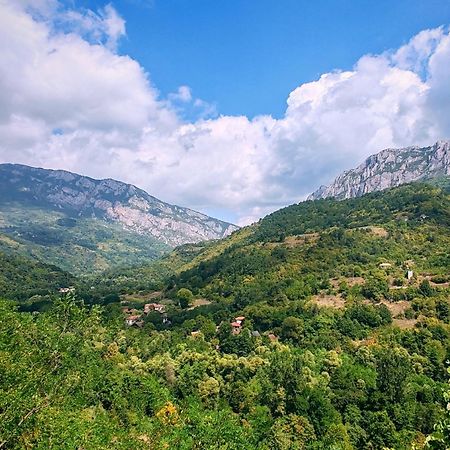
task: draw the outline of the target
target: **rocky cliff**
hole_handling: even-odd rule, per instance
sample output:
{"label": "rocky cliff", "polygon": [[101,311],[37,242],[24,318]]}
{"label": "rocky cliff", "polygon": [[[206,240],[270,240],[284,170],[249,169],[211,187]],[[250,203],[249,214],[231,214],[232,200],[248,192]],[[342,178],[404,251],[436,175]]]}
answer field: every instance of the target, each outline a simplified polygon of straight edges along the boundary
{"label": "rocky cliff", "polygon": [[0,204],[11,203],[49,208],[63,212],[72,217],[83,218],[89,217],[119,224],[127,231],[149,236],[172,247],[186,243],[192,243],[205,240],[222,238],[238,228],[234,225],[215,219],[187,208],[171,205],[161,201],[135,186],[111,179],[97,180],[62,170],[49,170],[13,164],[0,164]]}
{"label": "rocky cliff", "polygon": [[440,141],[429,147],[410,147],[399,149],[386,149],[368,158],[357,168],[346,171],[340,175],[328,186],[322,186],[309,196],[307,200],[312,200],[331,197],[341,199],[357,197],[373,191],[377,191],[415,181],[443,176],[450,175],[450,143],[446,141]]}

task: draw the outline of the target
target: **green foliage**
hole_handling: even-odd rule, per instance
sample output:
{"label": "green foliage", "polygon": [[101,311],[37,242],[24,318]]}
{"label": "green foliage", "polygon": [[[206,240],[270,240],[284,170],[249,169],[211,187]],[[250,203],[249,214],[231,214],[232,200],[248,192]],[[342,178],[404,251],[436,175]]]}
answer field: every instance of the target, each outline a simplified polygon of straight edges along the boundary
{"label": "green foliage", "polygon": [[193,300],[193,295],[191,291],[186,288],[182,288],[177,291],[176,296],[177,299],[182,309],[183,308],[187,308],[192,300]]}
{"label": "green foliage", "polygon": [[[85,304],[70,296],[58,300],[50,294],[63,279],[50,280],[48,267],[5,256],[5,274],[3,295],[29,306],[29,295],[40,294],[48,309],[39,313],[18,312],[10,301],[0,301],[0,448],[168,449],[369,449],[448,448],[448,379],[446,362],[450,355],[450,291],[447,284],[450,241],[448,195],[438,189],[415,184],[353,200],[306,202],[278,212],[220,242],[183,246],[152,266],[108,272],[94,281],[74,281]],[[122,294],[155,289],[164,298],[170,324],[163,324],[159,313],[147,314],[142,330],[124,326],[121,311]],[[208,299],[211,304],[188,307],[194,297]],[[410,265],[414,271],[413,281],[404,277]],[[230,325],[239,316],[245,316],[240,327]],[[131,306],[140,308],[139,301],[127,296]],[[74,230],[76,224],[65,222],[60,225]],[[14,294],[22,289],[23,297]],[[40,293],[32,289],[46,288]]]}
{"label": "green foliage", "polygon": [[168,246],[148,236],[143,236],[123,229],[120,225],[91,218],[79,218],[75,219],[61,212],[44,208],[2,203],[0,207],[0,221],[3,225],[0,229],[0,250],[12,254],[24,256],[31,256],[35,258],[57,266],[76,275],[90,275],[101,272],[114,267],[132,266],[147,263],[158,258],[169,250]]}
{"label": "green foliage", "polygon": [[[448,387],[444,393],[444,399],[447,403],[445,416],[443,417],[435,424],[433,433],[427,437],[427,448],[435,450],[447,450],[450,446],[450,388]],[[450,376],[450,368],[448,368],[447,371]],[[450,378],[449,381],[450,384]]]}
{"label": "green foliage", "polygon": [[4,297],[23,302],[35,296],[35,302],[46,300],[46,296],[51,295],[55,295],[60,287],[66,287],[75,284],[76,280],[73,276],[55,266],[38,262],[28,258],[5,254],[0,251],[0,297]]}

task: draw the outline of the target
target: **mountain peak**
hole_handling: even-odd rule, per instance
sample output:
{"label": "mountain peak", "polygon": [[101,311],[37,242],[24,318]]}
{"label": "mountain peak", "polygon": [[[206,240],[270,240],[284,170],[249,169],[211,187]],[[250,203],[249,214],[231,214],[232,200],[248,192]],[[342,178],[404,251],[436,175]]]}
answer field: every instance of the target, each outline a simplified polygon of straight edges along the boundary
{"label": "mountain peak", "polygon": [[309,196],[307,200],[313,200],[332,197],[338,199],[343,199],[361,196],[367,193],[397,186],[407,183],[441,176],[450,175],[450,142],[446,140],[441,140],[428,147],[411,146],[397,149],[389,148],[370,156],[357,168],[345,171],[340,175],[328,186],[322,186]]}

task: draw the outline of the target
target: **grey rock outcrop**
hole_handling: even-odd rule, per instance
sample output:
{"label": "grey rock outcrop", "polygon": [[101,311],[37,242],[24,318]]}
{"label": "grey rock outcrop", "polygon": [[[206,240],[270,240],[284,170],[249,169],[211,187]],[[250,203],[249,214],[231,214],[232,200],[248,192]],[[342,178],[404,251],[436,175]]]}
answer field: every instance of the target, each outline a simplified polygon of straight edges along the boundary
{"label": "grey rock outcrop", "polygon": [[0,202],[13,202],[33,206],[46,207],[63,211],[74,217],[90,217],[121,224],[124,229],[143,235],[148,235],[172,247],[187,243],[195,243],[205,240],[222,238],[239,228],[234,225],[210,217],[195,211],[163,202],[135,186],[111,179],[97,180],[66,171],[43,169],[14,164],[0,164]]}
{"label": "grey rock outcrop", "polygon": [[397,186],[410,182],[450,175],[450,143],[446,141],[439,141],[430,147],[410,147],[399,149],[386,149],[368,158],[359,167],[344,172],[340,175],[328,186],[322,186],[309,196],[307,200],[313,200],[327,198],[343,199],[357,197],[367,193]]}

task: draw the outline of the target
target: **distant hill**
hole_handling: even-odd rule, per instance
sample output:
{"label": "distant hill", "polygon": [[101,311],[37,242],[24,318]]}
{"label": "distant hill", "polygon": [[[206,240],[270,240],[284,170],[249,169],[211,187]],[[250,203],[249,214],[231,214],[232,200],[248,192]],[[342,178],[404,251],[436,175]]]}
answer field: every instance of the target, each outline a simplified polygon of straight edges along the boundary
{"label": "distant hill", "polygon": [[76,283],[76,279],[71,275],[52,265],[46,264],[23,257],[6,254],[0,251],[0,298],[5,298],[20,301],[24,301],[34,296],[40,296],[53,295],[57,294],[59,289],[70,286]]}
{"label": "distant hill", "polygon": [[193,260],[185,262],[171,254],[175,275],[170,282],[169,289],[189,288],[200,297],[224,299],[236,310],[242,310],[245,306],[271,300],[289,292],[295,297],[316,294],[329,287],[330,279],[344,280],[357,276],[367,280],[378,277],[380,263],[390,263],[390,280],[403,278],[409,260],[413,261],[414,271],[423,276],[448,276],[450,236],[450,196],[440,188],[424,184],[414,183],[381,192],[371,193],[359,198],[340,201],[330,199],[312,202],[305,202],[282,209],[262,219],[259,223],[241,230],[230,237],[195,252]]}
{"label": "distant hill", "polygon": [[73,273],[81,274],[104,270],[113,267],[140,264],[155,259],[177,245],[224,237],[238,228],[234,225],[215,219],[189,209],[164,203],[134,186],[110,179],[97,180],[61,170],[48,170],[13,164],[0,164],[0,233],[5,237],[0,240],[0,247],[7,251],[32,256],[61,267]]}
{"label": "distant hill", "polygon": [[[275,297],[294,283],[303,286],[301,290],[311,293],[320,291],[320,285],[327,286],[331,278],[358,275],[372,277],[379,269],[379,263],[388,262],[394,267],[392,274],[403,279],[406,260],[414,260],[415,268],[423,273],[448,275],[449,259],[447,249],[450,245],[450,199],[449,194],[450,178],[441,178],[439,185],[415,183],[342,201],[331,199],[301,202],[270,214],[256,224],[244,228],[222,240],[179,247],[154,264],[129,270],[103,274],[100,284],[126,290],[144,290],[153,285],[170,290],[186,287],[202,297],[222,299],[226,298],[239,309],[242,303],[260,302]],[[164,286],[164,277],[172,279]]]}
{"label": "distant hill", "polygon": [[450,144],[446,141],[439,141],[432,146],[426,147],[410,147],[399,149],[386,149],[368,158],[357,168],[346,171],[340,175],[328,186],[322,186],[308,197],[309,200],[321,199],[330,197],[340,199],[357,197],[367,193],[397,186],[410,182],[450,175]]}

